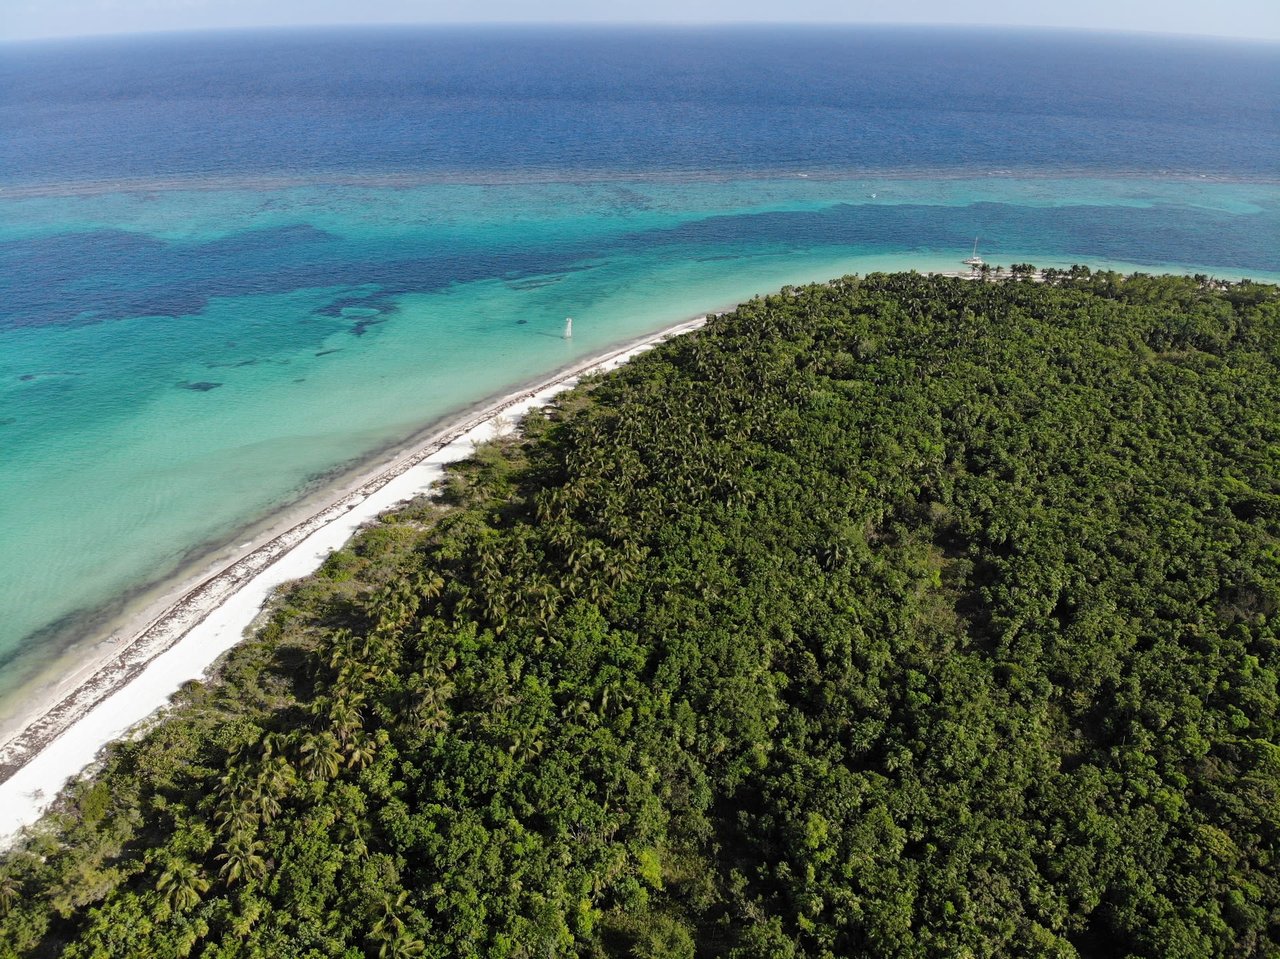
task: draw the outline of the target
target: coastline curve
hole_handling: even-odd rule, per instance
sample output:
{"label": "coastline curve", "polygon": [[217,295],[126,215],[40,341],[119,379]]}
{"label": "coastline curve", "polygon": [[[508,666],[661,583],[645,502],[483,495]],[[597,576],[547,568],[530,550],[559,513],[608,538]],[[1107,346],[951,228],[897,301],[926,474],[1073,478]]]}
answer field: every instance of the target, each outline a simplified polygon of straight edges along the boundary
{"label": "coastline curve", "polygon": [[662,341],[700,328],[708,318],[701,314],[579,362],[535,384],[504,395],[479,410],[448,423],[358,479],[321,508],[215,572],[181,589],[178,598],[93,665],[87,678],[43,708],[0,745],[0,850],[9,846],[50,807],[67,783],[93,765],[106,747],[164,709],[183,682],[204,676],[224,653],[242,640],[279,585],[314,572],[334,549],[340,548],[360,527],[394,505],[428,491],[443,475],[443,465],[466,458],[475,444],[497,436],[498,420],[522,416],[576,385],[583,376],[611,370]]}

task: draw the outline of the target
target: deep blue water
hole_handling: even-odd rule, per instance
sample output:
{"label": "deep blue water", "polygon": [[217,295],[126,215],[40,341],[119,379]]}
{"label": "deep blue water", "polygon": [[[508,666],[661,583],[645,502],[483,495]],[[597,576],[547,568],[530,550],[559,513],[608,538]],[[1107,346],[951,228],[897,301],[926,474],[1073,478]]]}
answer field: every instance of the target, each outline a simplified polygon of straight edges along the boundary
{"label": "deep blue water", "polygon": [[380,171],[547,174],[770,171],[800,169],[1140,172],[1174,171],[1242,176],[1280,175],[1280,46],[1268,44],[1129,36],[887,28],[743,28],[731,29],[415,29],[167,36],[8,46],[0,63],[0,178],[13,183],[165,176]]}
{"label": "deep blue water", "polygon": [[[0,681],[0,731],[24,689],[61,669],[58,652],[95,638],[144,591],[214,557],[232,556],[256,522],[442,416],[627,338],[782,285],[878,268],[957,269],[978,235],[989,263],[1088,264],[1280,279],[1280,46],[1238,42],[957,30],[740,28],[715,30],[471,29],[229,34],[0,45]],[[572,342],[559,337],[565,315],[576,317]]]}

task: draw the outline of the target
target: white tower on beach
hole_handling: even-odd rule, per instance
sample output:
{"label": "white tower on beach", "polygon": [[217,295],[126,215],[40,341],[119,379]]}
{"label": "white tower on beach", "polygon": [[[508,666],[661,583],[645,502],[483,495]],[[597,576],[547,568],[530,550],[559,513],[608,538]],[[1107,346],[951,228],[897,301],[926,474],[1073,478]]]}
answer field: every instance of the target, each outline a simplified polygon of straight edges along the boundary
{"label": "white tower on beach", "polygon": [[566,317],[563,338],[568,339],[573,337],[573,317]]}

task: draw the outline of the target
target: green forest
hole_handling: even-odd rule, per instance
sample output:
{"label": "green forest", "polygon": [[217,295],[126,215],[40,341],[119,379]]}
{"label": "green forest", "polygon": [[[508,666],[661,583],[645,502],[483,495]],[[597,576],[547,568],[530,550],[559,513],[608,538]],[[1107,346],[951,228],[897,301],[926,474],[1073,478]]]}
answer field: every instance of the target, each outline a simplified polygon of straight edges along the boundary
{"label": "green forest", "polygon": [[111,750],[97,776],[74,785],[43,825],[0,862],[0,957],[581,957],[587,959],[1016,956],[1190,959],[1280,955],[1280,290],[1260,284],[1074,270],[992,283],[900,273],[847,278],[759,297],[579,387],[452,470],[438,495],[393,510],[276,599],[267,625],[230,655],[213,681],[185,686],[164,721]]}

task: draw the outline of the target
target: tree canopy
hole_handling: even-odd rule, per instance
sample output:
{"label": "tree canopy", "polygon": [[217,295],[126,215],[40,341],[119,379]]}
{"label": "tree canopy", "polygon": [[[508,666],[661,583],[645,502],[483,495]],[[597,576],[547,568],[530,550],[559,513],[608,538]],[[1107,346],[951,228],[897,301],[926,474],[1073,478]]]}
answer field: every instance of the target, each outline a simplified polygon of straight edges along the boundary
{"label": "tree canopy", "polygon": [[0,864],[0,956],[292,957],[541,956],[784,959],[867,956],[1238,957],[1280,955],[1280,634],[1280,301],[1273,286],[1072,270],[1032,283],[1030,265],[1002,284],[904,274],[851,277],[755,299],[579,388],[452,472],[440,495],[392,511],[278,598],[270,623],[138,740],[116,744],[98,775],[73,787],[56,814]]}

